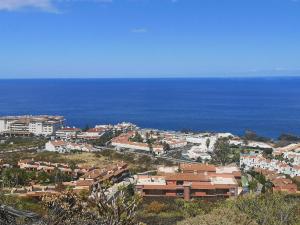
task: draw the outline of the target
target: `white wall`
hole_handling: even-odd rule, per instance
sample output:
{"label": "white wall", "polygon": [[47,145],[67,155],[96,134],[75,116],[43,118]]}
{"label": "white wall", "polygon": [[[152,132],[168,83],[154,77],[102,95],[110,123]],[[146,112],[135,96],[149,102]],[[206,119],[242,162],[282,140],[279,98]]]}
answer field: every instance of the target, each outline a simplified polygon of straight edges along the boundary
{"label": "white wall", "polygon": [[4,120],[0,120],[0,132],[6,131],[6,121]]}
{"label": "white wall", "polygon": [[54,146],[50,141],[46,143],[45,146],[45,150],[50,151],[51,151],[55,152],[56,150],[55,146]]}

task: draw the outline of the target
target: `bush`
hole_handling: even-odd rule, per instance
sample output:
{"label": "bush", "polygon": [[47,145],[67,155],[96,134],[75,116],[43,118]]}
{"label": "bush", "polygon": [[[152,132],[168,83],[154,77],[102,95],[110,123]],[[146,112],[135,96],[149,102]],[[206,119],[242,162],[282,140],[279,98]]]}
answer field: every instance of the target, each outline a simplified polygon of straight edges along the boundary
{"label": "bush", "polygon": [[153,213],[158,214],[166,210],[167,207],[166,206],[164,203],[161,203],[157,201],[155,201],[151,202],[146,208],[146,211],[149,213]]}
{"label": "bush", "polygon": [[191,218],[188,219],[178,223],[178,225],[257,225],[257,223],[245,214],[233,209],[223,207],[225,208],[219,208],[214,210],[208,214],[206,215],[202,215]]}

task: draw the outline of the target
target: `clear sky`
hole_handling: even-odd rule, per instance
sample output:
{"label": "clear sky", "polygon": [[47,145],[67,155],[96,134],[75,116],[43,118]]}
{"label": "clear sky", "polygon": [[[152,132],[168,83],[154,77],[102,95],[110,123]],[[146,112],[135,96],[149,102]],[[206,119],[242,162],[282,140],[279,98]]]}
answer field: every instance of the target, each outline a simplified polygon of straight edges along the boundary
{"label": "clear sky", "polygon": [[300,75],[300,0],[0,0],[0,78],[22,78],[73,77],[170,77],[181,76],[185,77],[202,76],[265,76],[280,75],[289,76]]}

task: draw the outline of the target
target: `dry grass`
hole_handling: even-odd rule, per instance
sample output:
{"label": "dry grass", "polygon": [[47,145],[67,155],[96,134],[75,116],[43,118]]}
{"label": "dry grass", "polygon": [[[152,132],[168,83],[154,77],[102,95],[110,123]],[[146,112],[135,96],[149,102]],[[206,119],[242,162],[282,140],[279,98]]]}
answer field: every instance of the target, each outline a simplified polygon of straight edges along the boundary
{"label": "dry grass", "polygon": [[73,154],[61,155],[61,159],[65,159],[67,161],[72,161],[79,162],[78,165],[81,166],[86,166],[90,167],[94,166],[99,167],[104,167],[112,164],[116,162],[118,162],[117,161],[106,159],[108,158],[100,155],[97,155],[93,153],[82,153],[80,154]]}

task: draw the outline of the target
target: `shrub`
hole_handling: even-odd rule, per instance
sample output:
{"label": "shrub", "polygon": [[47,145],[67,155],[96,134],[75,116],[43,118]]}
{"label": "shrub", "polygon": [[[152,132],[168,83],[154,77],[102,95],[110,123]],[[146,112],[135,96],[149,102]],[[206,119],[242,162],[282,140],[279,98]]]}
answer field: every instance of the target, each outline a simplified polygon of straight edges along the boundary
{"label": "shrub", "polygon": [[158,214],[166,210],[167,207],[166,206],[164,203],[161,203],[157,201],[155,201],[151,202],[146,208],[146,211],[149,213],[153,213]]}

